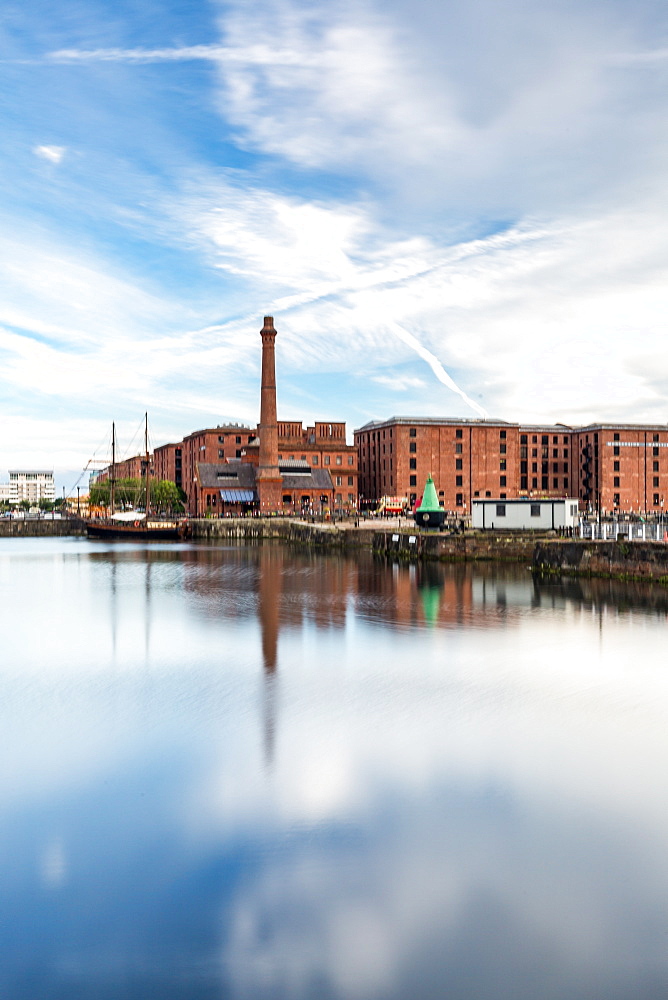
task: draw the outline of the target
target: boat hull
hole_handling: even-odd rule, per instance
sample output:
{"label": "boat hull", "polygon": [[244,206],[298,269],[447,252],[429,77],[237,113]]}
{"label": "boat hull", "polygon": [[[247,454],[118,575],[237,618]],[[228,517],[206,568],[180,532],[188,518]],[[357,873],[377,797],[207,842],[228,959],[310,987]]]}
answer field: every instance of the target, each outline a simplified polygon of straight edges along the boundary
{"label": "boat hull", "polygon": [[111,524],[107,522],[93,522],[87,522],[86,528],[88,537],[115,540],[138,540],[142,541],[165,540],[181,540],[187,536],[187,526],[185,522],[170,522],[163,524]]}

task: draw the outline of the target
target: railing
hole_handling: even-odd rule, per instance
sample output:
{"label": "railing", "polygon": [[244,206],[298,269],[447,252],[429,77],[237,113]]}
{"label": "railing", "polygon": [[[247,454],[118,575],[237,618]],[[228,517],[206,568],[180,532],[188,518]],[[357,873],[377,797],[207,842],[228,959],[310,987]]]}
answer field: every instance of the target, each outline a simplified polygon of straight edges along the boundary
{"label": "railing", "polygon": [[615,540],[621,538],[631,541],[668,541],[668,523],[625,522],[621,521],[606,521],[598,523],[580,522],[579,531],[579,538],[597,540]]}

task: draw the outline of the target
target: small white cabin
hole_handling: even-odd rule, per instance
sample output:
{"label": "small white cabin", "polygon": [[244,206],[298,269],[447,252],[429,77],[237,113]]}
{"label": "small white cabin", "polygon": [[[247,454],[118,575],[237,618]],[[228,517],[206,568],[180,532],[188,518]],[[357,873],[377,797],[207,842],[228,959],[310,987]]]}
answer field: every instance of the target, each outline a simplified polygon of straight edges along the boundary
{"label": "small white cabin", "polygon": [[543,499],[535,498],[519,498],[507,499],[473,498],[472,503],[472,528],[477,529],[514,530],[544,530],[577,527],[579,520],[578,500],[574,498]]}

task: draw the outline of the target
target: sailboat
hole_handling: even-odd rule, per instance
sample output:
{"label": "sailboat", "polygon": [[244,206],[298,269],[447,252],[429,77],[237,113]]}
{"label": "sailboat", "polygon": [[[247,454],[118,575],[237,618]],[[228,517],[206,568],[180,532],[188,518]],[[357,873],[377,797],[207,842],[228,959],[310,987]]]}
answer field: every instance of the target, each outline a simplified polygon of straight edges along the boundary
{"label": "sailboat", "polygon": [[185,538],[188,533],[188,521],[184,518],[162,519],[151,515],[150,496],[150,466],[148,444],[148,414],[145,418],[145,512],[134,511],[115,511],[115,424],[112,424],[112,459],[110,469],[110,516],[106,518],[89,518],[86,523],[87,536],[97,538],[136,540],[177,540]]}

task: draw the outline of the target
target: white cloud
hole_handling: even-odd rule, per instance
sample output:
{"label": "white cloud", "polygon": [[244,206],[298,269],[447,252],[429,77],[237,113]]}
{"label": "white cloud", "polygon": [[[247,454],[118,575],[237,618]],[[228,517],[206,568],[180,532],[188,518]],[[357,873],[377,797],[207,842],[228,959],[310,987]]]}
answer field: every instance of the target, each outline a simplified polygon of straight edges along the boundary
{"label": "white cloud", "polygon": [[[221,266],[251,276],[258,293],[277,318],[279,350],[291,369],[362,371],[374,379],[373,365],[397,364],[417,353],[446,385],[452,376],[472,406],[509,419],[574,421],[594,419],[661,419],[662,391],[655,383],[661,372],[662,315],[667,303],[668,240],[649,209],[619,210],[588,219],[565,219],[549,224],[529,224],[483,239],[448,247],[429,239],[393,240],[365,208],[322,203],[305,206],[297,199],[247,190],[238,197],[225,187],[180,211],[204,249]],[[453,397],[432,392],[427,399],[418,389],[414,396],[420,407],[436,407],[438,412],[453,412]]]}
{"label": "white cloud", "polygon": [[407,376],[386,376],[380,375],[371,377],[371,381],[388,388],[394,392],[401,392],[409,389],[421,389],[425,388],[425,381],[419,378]]}
{"label": "white cloud", "polygon": [[[296,0],[269,0],[248,10],[248,4],[227,4],[221,22],[228,52],[218,65],[222,90],[220,110],[247,146],[309,168],[363,172],[373,185],[391,185],[394,198],[463,219],[471,211],[502,212],[518,218],[528,209],[564,207],[616,187],[624,178],[646,176],[668,143],[668,128],[663,111],[663,85],[652,77],[613,73],[610,64],[616,54],[635,41],[635,19],[591,5],[555,7],[547,3],[503,5],[478,0],[470,4],[422,4],[415,10],[402,3],[386,4],[333,2],[317,10]],[[635,142],[620,144],[620,126]],[[644,155],[639,157],[633,143],[643,143]]]}
{"label": "white cloud", "polygon": [[46,160],[54,164],[59,164],[65,155],[66,151],[65,147],[52,145],[44,145],[35,147],[33,151],[37,156]]}

